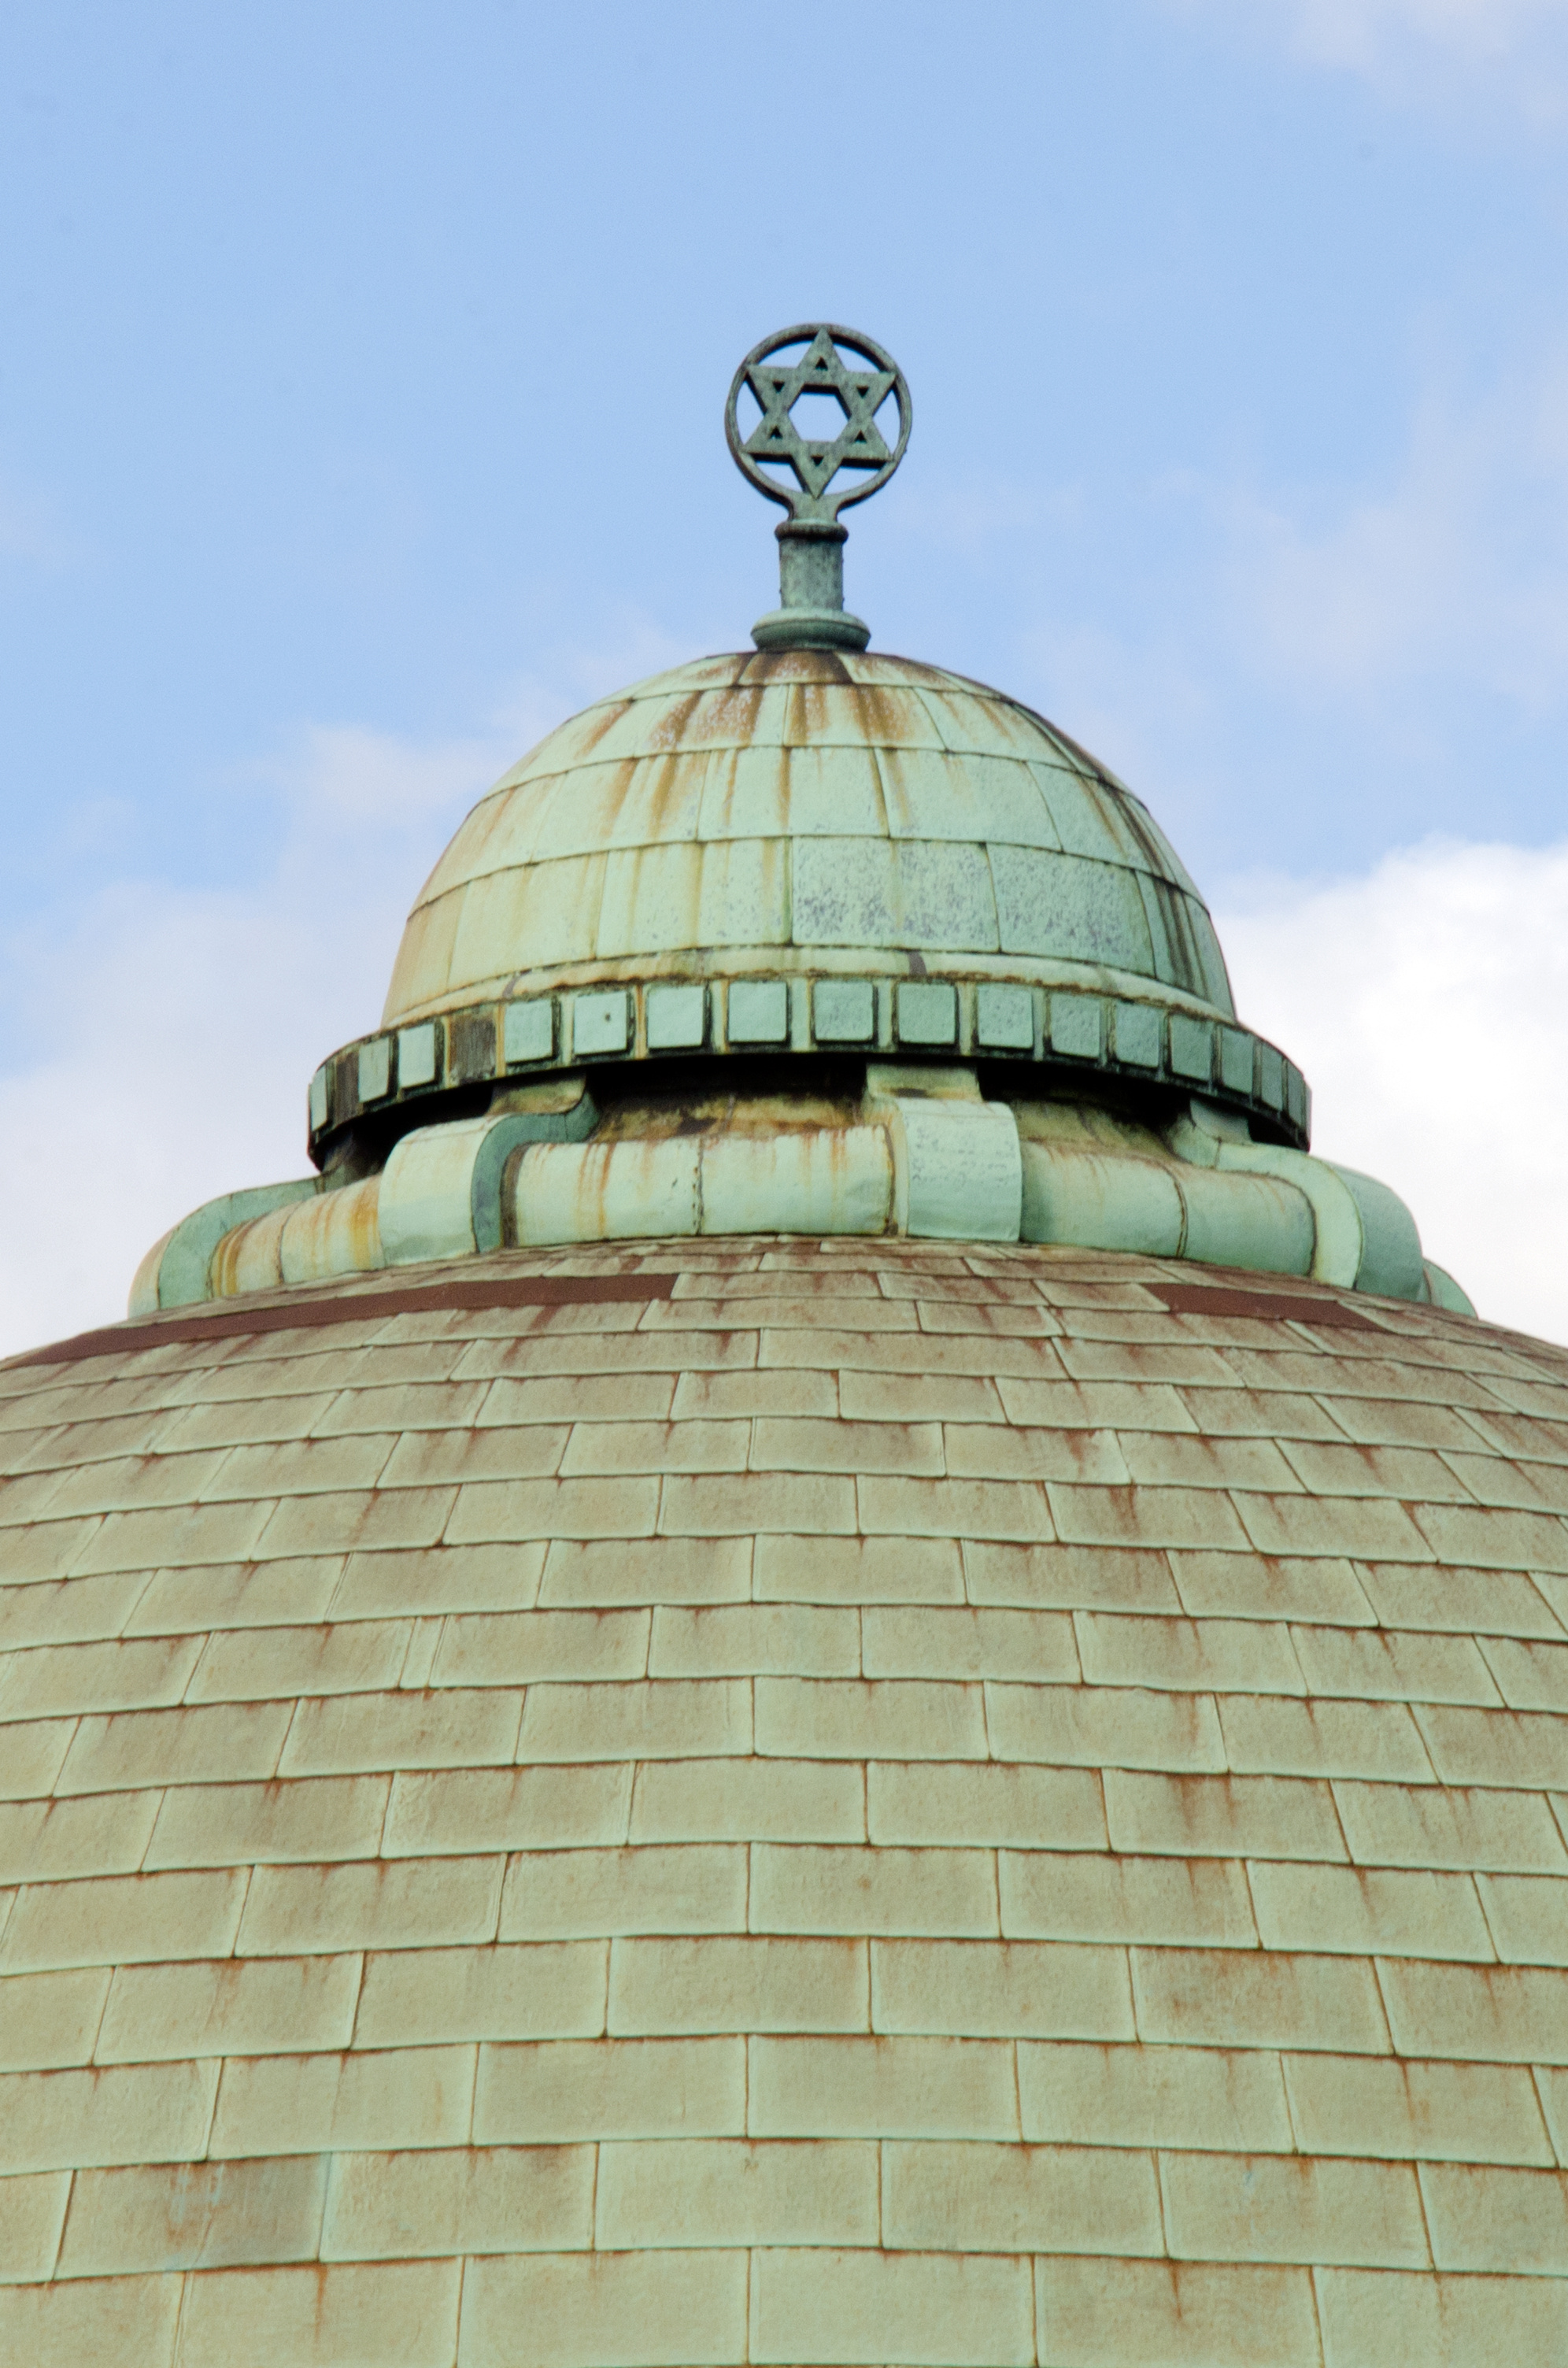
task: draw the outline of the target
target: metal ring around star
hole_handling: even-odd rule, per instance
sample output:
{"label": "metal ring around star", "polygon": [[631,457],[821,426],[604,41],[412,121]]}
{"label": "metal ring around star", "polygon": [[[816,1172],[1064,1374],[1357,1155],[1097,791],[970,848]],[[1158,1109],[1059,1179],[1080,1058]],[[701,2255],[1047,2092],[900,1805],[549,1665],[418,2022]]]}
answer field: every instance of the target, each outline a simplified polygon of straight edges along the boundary
{"label": "metal ring around star", "polygon": [[[795,520],[832,524],[839,509],[868,498],[884,484],[903,458],[912,425],[912,404],[907,381],[891,355],[876,341],[835,324],[798,324],[758,343],[737,369],[726,404],[725,430],[730,451],[744,474],[766,497],[790,508]],[[803,437],[791,416],[796,402],[808,392],[835,397],[845,416],[842,428],[834,438]],[[891,448],[876,424],[876,414],[891,393],[897,406],[900,429]],[[762,416],[749,434],[743,434],[738,416],[739,397],[748,386]],[[791,486],[765,472],[767,461],[791,470],[797,483]],[[842,471],[852,472],[842,491],[828,490]],[[776,359],[793,346],[804,349],[792,362]]]}

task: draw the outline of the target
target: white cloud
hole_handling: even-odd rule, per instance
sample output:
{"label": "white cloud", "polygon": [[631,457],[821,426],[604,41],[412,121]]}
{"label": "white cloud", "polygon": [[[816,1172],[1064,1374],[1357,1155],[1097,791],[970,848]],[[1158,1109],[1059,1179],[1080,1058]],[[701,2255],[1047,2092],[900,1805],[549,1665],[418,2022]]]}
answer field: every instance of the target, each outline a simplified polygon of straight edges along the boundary
{"label": "white cloud", "polygon": [[1567,63],[1568,0],[1164,0],[1173,14],[1224,26],[1237,44],[1273,46],[1312,66],[1358,75],[1394,103],[1435,107],[1467,121],[1499,99],[1508,115],[1550,123],[1562,120]]}
{"label": "white cloud", "polygon": [[[216,1192],[306,1172],[303,1095],[323,1053],[375,1024],[404,913],[444,832],[500,767],[492,751],[415,751],[383,743],[384,772],[396,818],[382,824],[363,809],[362,789],[376,757],[371,734],[311,734],[287,782],[290,825],[278,866],[251,889],[188,889],[160,882],[124,882],[10,933],[0,952],[9,1001],[37,1057],[0,1079],[0,1353],[119,1317],[140,1256],[172,1222]],[[421,783],[423,830],[413,828]]]}
{"label": "white cloud", "polygon": [[[311,726],[287,774],[293,805],[324,818],[327,830],[395,834],[399,840],[412,830],[427,836],[433,823],[461,799],[472,800],[474,785],[494,772],[518,734],[513,733],[432,745],[413,744],[360,726]],[[377,848],[376,868],[385,868],[385,850]]]}
{"label": "white cloud", "polygon": [[1292,503],[1218,497],[1230,515],[1232,625],[1270,674],[1305,689],[1365,699],[1460,670],[1467,681],[1536,710],[1560,703],[1568,666],[1568,368],[1559,355],[1525,381],[1510,382],[1468,406],[1430,393],[1415,415],[1405,456],[1389,484],[1334,506],[1302,494]]}
{"label": "white cloud", "polygon": [[1288,882],[1221,899],[1216,917],[1244,1018],[1287,1047],[1314,1087],[1314,1150],[1386,1180],[1412,1207],[1428,1254],[1454,1272],[1486,1317],[1568,1341],[1568,842],[1547,849],[1436,842],[1389,856],[1366,876],[1316,886]]}
{"label": "white cloud", "polygon": [[1285,20],[1290,37],[1304,56],[1376,73],[1405,43],[1423,43],[1467,63],[1513,58],[1537,33],[1561,25],[1568,12],[1562,0],[1274,0],[1275,13]]}
{"label": "white cloud", "polygon": [[52,570],[63,569],[83,555],[84,545],[62,525],[56,506],[41,488],[14,474],[0,472],[0,559]]}
{"label": "white cloud", "polygon": [[246,768],[282,815],[281,852],[267,875],[242,888],[191,888],[160,881],[129,881],[46,912],[0,936],[0,996],[15,1022],[10,1066],[0,1075],[0,1355],[119,1317],[141,1256],[170,1224],[216,1193],[310,1172],[304,1140],[308,1080],[323,1055],[377,1025],[406,911],[460,818],[494,777],[585,699],[672,662],[666,643],[633,619],[606,649],[557,653],[549,671],[516,686],[491,731],[466,739],[422,744],[355,726],[310,727],[282,758]]}
{"label": "white cloud", "polygon": [[[1360,482],[1267,487],[1190,473],[1168,489],[1179,507],[1169,569],[1111,619],[1102,594],[1074,609],[1070,591],[1022,636],[1018,671],[1044,706],[1149,798],[1202,878],[1242,862],[1237,840],[1311,849],[1287,860],[1364,868],[1393,840],[1412,837],[1425,816],[1464,836],[1547,837],[1562,827],[1560,748],[1568,716],[1568,346],[1472,395],[1429,389],[1389,465]],[[1273,818],[1257,811],[1261,787],[1277,802]]]}

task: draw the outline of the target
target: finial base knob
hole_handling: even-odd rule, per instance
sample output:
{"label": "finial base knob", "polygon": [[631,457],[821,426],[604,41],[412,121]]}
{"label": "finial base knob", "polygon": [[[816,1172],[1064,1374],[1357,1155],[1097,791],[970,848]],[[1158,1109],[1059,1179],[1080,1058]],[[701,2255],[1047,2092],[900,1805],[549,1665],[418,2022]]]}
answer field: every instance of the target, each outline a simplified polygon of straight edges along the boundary
{"label": "finial base knob", "polygon": [[785,607],[765,615],[752,627],[752,638],[758,649],[835,648],[862,651],[869,644],[870,630],[863,620],[841,608]]}

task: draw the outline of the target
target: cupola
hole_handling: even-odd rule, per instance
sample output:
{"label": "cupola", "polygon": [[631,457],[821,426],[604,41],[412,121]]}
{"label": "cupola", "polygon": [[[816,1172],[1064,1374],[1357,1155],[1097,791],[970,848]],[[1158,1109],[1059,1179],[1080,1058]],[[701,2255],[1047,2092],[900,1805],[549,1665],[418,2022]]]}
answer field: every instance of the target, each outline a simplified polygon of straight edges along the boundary
{"label": "cupola", "polygon": [[208,1203],[154,1248],[138,1277],[133,1310],[516,1246],[757,1232],[1040,1241],[1174,1256],[1467,1306],[1456,1285],[1424,1260],[1411,1215],[1385,1187],[1309,1156],[1310,1092],[1298,1067],[1240,1019],[1204,899],[1147,808],[1074,739],[1015,698],[925,662],[881,654],[844,601],[844,509],[881,488],[904,457],[913,415],[903,373],[875,340],[832,324],[805,324],[761,342],[739,367],[724,414],[730,450],[748,481],[778,505],[779,604],[753,627],[753,649],[699,659],[601,700],[562,723],[506,774],[469,814],[414,903],[378,1030],[324,1060],[309,1087],[310,1177]]}

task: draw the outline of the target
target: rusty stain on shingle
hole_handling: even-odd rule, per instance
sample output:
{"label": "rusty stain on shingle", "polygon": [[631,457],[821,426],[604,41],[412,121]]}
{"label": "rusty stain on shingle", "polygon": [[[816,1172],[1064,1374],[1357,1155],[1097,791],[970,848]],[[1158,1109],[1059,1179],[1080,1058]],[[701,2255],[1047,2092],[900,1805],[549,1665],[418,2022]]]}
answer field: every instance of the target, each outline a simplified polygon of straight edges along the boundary
{"label": "rusty stain on shingle", "polygon": [[[1190,1282],[1172,1262],[1042,1248],[736,1239],[471,1258],[393,1292],[382,1281],[108,1329],[0,1369],[0,1829],[11,1892],[0,1896],[0,2166],[16,2190],[0,2334],[19,2358],[91,2294],[95,2356],[172,2368],[174,2330],[139,2298],[182,2278],[186,2352],[218,2368],[241,2340],[334,2363],[396,2347],[411,2311],[450,2351],[461,2263],[514,2278],[546,2368],[597,2344],[607,2294],[638,2328],[707,2327],[722,2359],[744,2356],[744,2283],[767,2261],[779,2360],[801,2312],[921,2312],[925,2350],[1010,2344],[1014,2298],[992,2269],[1032,2258],[1059,2330],[1085,2310],[1085,2265],[1114,2211],[1119,2250],[1091,2262],[1130,2363],[1217,2328],[1236,2355],[1308,2363],[1302,2277],[1390,2279],[1395,2337],[1461,2283],[1414,2256],[1415,2164],[1466,2166],[1492,2246],[1488,2326],[1522,2359],[1555,2357],[1565,2287],[1499,2181],[1568,2159],[1568,1853],[1551,1800],[1568,1786],[1568,1713],[1471,1706],[1493,1665],[1514,1685],[1549,1681],[1500,1656],[1485,1617],[1568,1655],[1568,1519],[1532,1511],[1528,1541],[1562,1540],[1561,1567],[1516,1563],[1508,1474],[1568,1466],[1568,1429],[1511,1412],[1498,1393],[1568,1389],[1568,1353],[1421,1308],[1354,1307],[1323,1288]],[[1456,1445],[1477,1483],[1462,1567],[1347,1560],[1332,1444],[1376,1484]],[[1302,1440],[1300,1552],[1258,1554],[1226,1519],[1259,1462]],[[442,1438],[479,1443],[501,1474],[426,1484]],[[1096,1480],[1207,1439],[1176,1486]],[[1052,1502],[1101,1543],[1018,1536]],[[992,1479],[1002,1449],[1088,1478]],[[1297,1327],[1278,1355],[1238,1344],[1237,1317]],[[1201,1549],[1147,1542],[1209,1508]],[[1036,1309],[1051,1338],[991,1328]],[[203,1545],[216,1516],[244,1550]]]}

